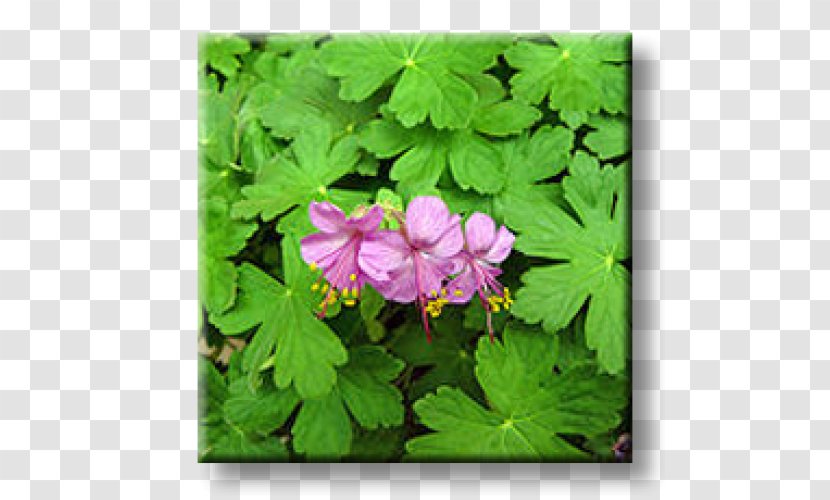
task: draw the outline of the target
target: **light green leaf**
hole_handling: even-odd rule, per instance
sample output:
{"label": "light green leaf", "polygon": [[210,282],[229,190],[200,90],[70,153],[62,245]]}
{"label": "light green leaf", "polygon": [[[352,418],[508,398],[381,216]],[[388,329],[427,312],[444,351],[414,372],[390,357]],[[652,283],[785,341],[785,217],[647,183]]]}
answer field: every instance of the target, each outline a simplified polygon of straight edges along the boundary
{"label": "light green leaf", "polygon": [[250,50],[250,44],[246,39],[233,35],[222,35],[213,34],[206,35],[201,39],[200,50],[200,57],[202,65],[207,64],[217,71],[227,77],[233,76],[241,65],[237,56],[246,53]]}
{"label": "light green leaf", "polygon": [[346,363],[347,355],[340,341],[325,323],[315,317],[307,299],[302,297],[307,291],[284,285],[251,264],[245,263],[239,267],[239,280],[240,294],[235,307],[223,315],[212,315],[211,320],[224,333],[230,335],[238,334],[257,326],[257,331],[246,349],[243,364],[252,385],[257,385],[259,367],[274,353],[274,383],[280,388],[294,387],[299,395],[305,398],[322,396],[330,392],[336,380],[335,367]]}
{"label": "light green leaf", "polygon": [[334,461],[348,453],[352,437],[352,429],[350,419],[336,391],[322,398],[305,400],[292,429],[294,450],[305,455],[308,459],[314,461]]}
{"label": "light green leaf", "polygon": [[424,460],[515,461],[584,460],[589,457],[557,435],[574,433],[590,435],[607,431],[620,423],[619,412],[627,403],[625,382],[611,377],[598,375],[594,365],[581,365],[559,374],[552,373],[556,355],[552,336],[522,328],[505,330],[503,343],[479,339],[476,374],[486,394],[491,409],[483,407],[458,389],[444,387],[416,402],[413,406],[421,422],[436,432],[416,437],[406,443],[409,458]]}
{"label": "light green leaf", "polygon": [[[199,100],[199,111],[200,117],[198,130],[200,157],[205,157],[216,170],[225,169],[235,164],[237,154],[236,129],[236,121],[239,103],[235,85],[226,83],[225,88],[220,92],[218,80],[214,74],[200,79]],[[200,162],[205,166],[205,162]]]}
{"label": "light green leaf", "polygon": [[[630,335],[630,272],[620,263],[630,257],[627,180],[624,170],[617,171],[612,167],[606,167],[608,174],[616,180],[613,190],[602,188],[607,183],[599,169],[593,170],[589,161],[582,157],[575,160],[578,172],[563,181],[566,199],[579,217],[579,222],[555,203],[534,203],[517,199],[506,209],[506,223],[519,233],[514,247],[528,255],[553,259],[562,263],[545,266],[534,266],[521,277],[524,285],[517,293],[512,313],[530,323],[541,322],[546,330],[552,333],[568,325],[585,302],[589,301],[585,329],[587,345],[597,351],[597,358],[602,368],[610,373],[621,373],[625,368]],[[590,181],[580,177],[593,176]]]}
{"label": "light green leaf", "polygon": [[502,342],[491,342],[482,338],[479,342],[476,354],[476,376],[484,389],[491,407],[504,415],[509,415],[517,409],[522,408],[526,401],[537,393],[540,387],[551,375],[551,369],[557,357],[555,337],[519,324],[511,324],[505,329]]}
{"label": "light green leaf", "polygon": [[498,160],[497,150],[481,136],[467,131],[440,131],[424,125],[409,130],[389,119],[372,121],[361,136],[361,145],[380,158],[390,158],[404,151],[395,161],[389,177],[399,182],[398,191],[410,195],[424,188],[434,188],[445,168],[449,166],[456,182],[464,189],[471,188],[483,193],[496,192],[504,183],[503,167]]}
{"label": "light green leaf", "polygon": [[496,136],[505,136],[521,132],[540,119],[541,113],[534,107],[519,101],[510,100],[499,102],[479,110],[472,123],[472,127],[481,132]]}
{"label": "light green leaf", "polygon": [[386,302],[382,295],[374,289],[371,285],[367,285],[361,292],[360,309],[360,313],[366,328],[367,335],[372,342],[378,342],[386,335],[386,330],[384,324],[376,318],[386,304]]}
{"label": "light green leaf", "polygon": [[317,199],[323,200],[329,197],[328,186],[339,178],[353,170],[358,158],[356,149],[351,141],[341,141],[331,144],[331,132],[326,124],[307,128],[295,141],[290,149],[264,164],[258,173],[254,184],[241,188],[245,198],[234,205],[232,212],[232,217],[250,218],[259,215],[265,220],[270,220],[297,205],[305,206],[311,201]]}
{"label": "light green leaf", "polygon": [[339,368],[336,388],[326,398],[305,400],[292,431],[295,437],[295,449],[313,460],[337,460],[349,452],[352,436],[350,414],[360,426],[369,429],[398,426],[403,423],[404,410],[400,391],[389,382],[395,379],[403,368],[403,363],[390,355],[380,346],[361,346],[350,351],[348,364]]}
{"label": "light green leaf", "polygon": [[628,112],[628,105],[625,93],[628,81],[628,63],[630,59],[630,35],[608,35],[578,36],[562,34],[552,36],[556,45],[548,45],[527,41],[520,42],[506,51],[505,56],[509,64],[519,71],[510,79],[513,95],[532,104],[538,104],[545,96],[549,96],[550,108],[564,113],[570,126],[575,126],[576,113],[587,112],[596,113],[603,109],[611,113]]}
{"label": "light green leaf", "polygon": [[224,404],[224,412],[227,418],[245,432],[267,435],[282,426],[291,414],[300,400],[293,389],[279,390],[267,384],[255,390],[251,390],[245,379],[240,379],[230,384],[230,395]]}
{"label": "light green leaf", "polygon": [[237,289],[236,284],[237,274],[235,266],[228,259],[244,248],[247,240],[257,229],[257,224],[237,221],[229,218],[229,208],[227,202],[219,197],[202,201],[202,216],[199,228],[200,273],[199,290],[201,303],[209,313],[222,313],[232,306],[236,298]]}
{"label": "light green leaf", "polygon": [[397,388],[390,384],[398,375],[404,366],[402,362],[387,354],[382,347],[372,346],[364,346],[351,351],[349,363],[340,370],[337,383],[344,402],[357,422],[363,427],[373,430],[379,426],[389,427],[402,424],[404,412],[401,395]]}
{"label": "light green leaf", "polygon": [[458,131],[453,134],[449,151],[449,163],[453,177],[458,185],[465,190],[472,188],[480,193],[496,193],[504,185],[505,177],[503,164],[499,161],[497,149],[489,142],[479,135],[466,131]]}
{"label": "light green leaf", "polygon": [[[229,393],[225,377],[219,373],[211,362],[204,358],[199,357],[200,389],[199,462],[260,462],[283,461],[288,458],[287,450],[280,438],[272,436],[261,436],[254,432],[247,432],[232,422],[225,413],[228,396],[233,397],[233,390]],[[261,406],[246,415],[261,414]]]}
{"label": "light green leaf", "polygon": [[596,115],[590,118],[589,124],[596,129],[586,134],[584,141],[586,146],[597,154],[599,158],[603,160],[620,156],[626,153],[630,150],[630,139],[629,134],[630,126],[630,122],[627,118],[621,117],[609,117],[601,115]]}
{"label": "light green leaf", "polygon": [[362,101],[388,82],[394,85],[388,106],[404,126],[411,127],[423,123],[428,116],[436,128],[462,128],[468,125],[478,98],[476,91],[463,77],[478,75],[496,63],[496,56],[509,44],[509,38],[502,36],[479,37],[475,39],[456,35],[406,35],[364,34],[359,36],[337,35],[321,49],[323,63],[330,74],[341,78],[340,97],[352,101]]}
{"label": "light green leaf", "polygon": [[232,462],[283,462],[288,460],[288,451],[279,437],[269,436],[258,438],[253,438],[231,427],[227,427],[225,431],[200,458],[200,462],[217,462],[221,463]]}
{"label": "light green leaf", "polygon": [[[502,222],[505,211],[515,200],[529,202],[548,202],[562,197],[557,184],[541,184],[541,182],[558,174],[567,166],[574,138],[573,132],[565,127],[541,126],[532,135],[525,133],[515,138],[499,143],[494,158],[502,165],[498,168],[504,172],[504,184],[490,197],[484,197],[471,193],[446,191],[443,196],[453,209],[468,214],[478,210],[489,214],[498,222]],[[471,172],[475,172],[475,163],[471,163]],[[482,177],[478,182],[486,182]]]}
{"label": "light green leaf", "polygon": [[295,138],[308,127],[315,127],[324,122],[332,132],[333,141],[337,142],[359,131],[365,123],[375,116],[379,105],[385,96],[379,94],[359,102],[347,102],[338,98],[339,85],[337,80],[328,76],[320,63],[315,51],[307,64],[294,69],[292,73],[277,81],[278,87],[261,111],[262,121],[276,135],[283,138]]}

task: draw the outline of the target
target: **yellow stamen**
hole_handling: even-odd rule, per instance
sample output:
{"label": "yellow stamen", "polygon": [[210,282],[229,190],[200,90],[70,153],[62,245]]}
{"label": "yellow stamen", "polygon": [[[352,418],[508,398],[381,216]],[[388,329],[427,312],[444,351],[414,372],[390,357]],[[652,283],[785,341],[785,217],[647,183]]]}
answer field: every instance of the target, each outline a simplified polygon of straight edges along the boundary
{"label": "yellow stamen", "polygon": [[500,312],[500,308],[498,304],[491,304],[491,308],[492,312]]}
{"label": "yellow stamen", "polygon": [[313,291],[317,291],[320,287],[319,283],[316,283],[316,282],[311,285],[311,290]]}
{"label": "yellow stamen", "polygon": [[316,271],[318,268],[317,264],[315,262],[311,262],[313,263],[309,264],[309,269],[312,271]]}
{"label": "yellow stamen", "polygon": [[437,291],[436,290],[432,290],[431,289],[430,294],[433,297],[437,297],[438,295]]}
{"label": "yellow stamen", "polygon": [[446,288],[442,288],[441,291],[441,295],[443,296],[447,296],[448,294],[447,290]]}
{"label": "yellow stamen", "polygon": [[455,289],[453,293],[455,296],[459,297],[463,296],[463,291],[459,289]]}
{"label": "yellow stamen", "polygon": [[355,287],[353,289],[352,287],[352,292],[351,292],[353,297],[357,298],[358,296],[358,289],[359,288]]}
{"label": "yellow stamen", "polygon": [[322,294],[324,294],[328,291],[329,287],[328,283],[324,283],[322,286],[321,291]]}
{"label": "yellow stamen", "polygon": [[355,273],[351,273],[349,277],[350,281],[356,281],[357,279],[357,277]]}
{"label": "yellow stamen", "polygon": [[328,301],[329,305],[333,305],[337,300],[337,296],[334,294],[333,294],[329,297]]}
{"label": "yellow stamen", "polygon": [[344,301],[344,304],[348,307],[353,307],[356,303],[357,302],[353,299],[348,299]]}

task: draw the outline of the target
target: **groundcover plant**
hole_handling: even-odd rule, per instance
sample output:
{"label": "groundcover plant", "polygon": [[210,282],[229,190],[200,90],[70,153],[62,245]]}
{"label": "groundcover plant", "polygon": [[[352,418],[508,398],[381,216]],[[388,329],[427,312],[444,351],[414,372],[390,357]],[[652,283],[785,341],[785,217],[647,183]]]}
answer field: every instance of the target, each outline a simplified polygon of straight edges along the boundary
{"label": "groundcover plant", "polygon": [[211,34],[201,38],[199,58],[199,137],[200,461],[629,461],[631,448],[630,331],[630,36],[622,34],[480,35],[425,34],[293,35],[249,36]]}

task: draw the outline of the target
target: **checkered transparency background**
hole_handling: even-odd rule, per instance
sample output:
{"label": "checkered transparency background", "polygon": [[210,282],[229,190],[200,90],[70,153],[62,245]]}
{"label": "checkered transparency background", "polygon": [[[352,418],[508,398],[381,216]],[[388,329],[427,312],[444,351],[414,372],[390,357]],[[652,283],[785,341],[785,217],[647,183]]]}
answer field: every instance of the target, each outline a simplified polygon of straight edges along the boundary
{"label": "checkered transparency background", "polygon": [[[485,2],[471,0],[363,1],[161,1],[140,2],[31,0],[0,5],[0,479],[3,498],[216,498],[399,499],[548,498],[830,498],[830,180],[830,1],[706,1],[604,0]],[[199,31],[274,31],[295,30],[631,30],[634,34],[634,258],[635,463],[596,465],[197,465],[196,460],[196,128],[196,38]]]}

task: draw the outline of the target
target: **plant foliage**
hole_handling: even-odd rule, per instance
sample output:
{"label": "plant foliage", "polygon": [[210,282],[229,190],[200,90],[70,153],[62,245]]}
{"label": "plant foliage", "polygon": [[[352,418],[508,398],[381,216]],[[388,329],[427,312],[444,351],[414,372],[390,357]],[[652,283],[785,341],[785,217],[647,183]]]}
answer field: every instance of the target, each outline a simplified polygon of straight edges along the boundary
{"label": "plant foliage", "polygon": [[[613,461],[609,443],[630,430],[631,256],[630,225],[630,39],[628,35],[453,35],[449,34],[281,35],[253,38],[222,34],[204,36],[200,43],[199,198],[199,296],[201,305],[200,404],[200,461]],[[433,311],[431,343],[424,338],[421,315],[412,307],[390,302],[368,285],[359,299],[330,303],[323,318],[316,276],[301,259],[300,240],[315,231],[309,219],[309,203],[329,201],[348,215],[376,204],[386,210],[382,228],[397,230],[402,220],[390,215],[421,195],[437,196],[464,218],[481,211],[516,235],[514,250],[501,266],[500,282],[513,289],[514,305],[488,318],[478,300]]]}

